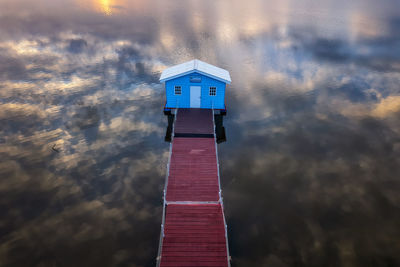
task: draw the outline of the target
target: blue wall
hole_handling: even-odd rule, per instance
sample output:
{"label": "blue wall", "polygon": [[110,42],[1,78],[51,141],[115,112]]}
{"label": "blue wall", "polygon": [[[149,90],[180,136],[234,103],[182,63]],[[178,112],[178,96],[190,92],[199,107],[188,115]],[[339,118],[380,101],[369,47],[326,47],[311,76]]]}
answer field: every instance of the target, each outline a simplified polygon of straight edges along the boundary
{"label": "blue wall", "polygon": [[[166,106],[168,108],[190,108],[190,86],[201,86],[201,108],[225,109],[225,89],[226,85],[225,83],[202,74],[196,73],[192,73],[173,79],[169,80],[165,82],[166,93],[166,97],[167,101]],[[209,96],[209,87],[214,85],[217,89],[217,96]],[[174,95],[174,86],[182,86],[182,95]],[[190,82],[190,77],[201,77],[201,82],[199,83]]]}

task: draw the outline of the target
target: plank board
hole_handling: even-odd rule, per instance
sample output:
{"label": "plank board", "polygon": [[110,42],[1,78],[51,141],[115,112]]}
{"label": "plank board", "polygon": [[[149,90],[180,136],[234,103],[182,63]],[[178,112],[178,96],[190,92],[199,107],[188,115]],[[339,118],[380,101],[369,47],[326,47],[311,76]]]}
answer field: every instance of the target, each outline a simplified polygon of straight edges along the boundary
{"label": "plank board", "polygon": [[[228,250],[223,212],[219,196],[219,190],[218,167],[216,151],[212,110],[198,109],[179,109],[174,128],[175,137],[173,138],[169,166],[169,171],[166,192],[166,205],[164,227],[164,233],[159,261],[160,266],[172,266],[176,267],[183,266],[205,266],[224,267],[228,266]],[[203,202],[215,202],[207,205]]]}
{"label": "plank board", "polygon": [[227,266],[227,253],[224,224],[221,205],[217,204],[189,205],[183,205],[169,204],[166,209],[166,219],[164,231],[165,234],[163,244],[161,262],[161,266]]}
{"label": "plank board", "polygon": [[214,128],[212,114],[212,110],[208,109],[196,109],[190,108],[192,109],[179,109],[176,119],[174,132],[177,133],[186,134],[190,133],[191,134],[214,134]]}
{"label": "plank board", "polygon": [[219,195],[218,173],[215,146],[214,138],[173,138],[172,151],[170,164],[166,200],[169,201],[218,201]]}

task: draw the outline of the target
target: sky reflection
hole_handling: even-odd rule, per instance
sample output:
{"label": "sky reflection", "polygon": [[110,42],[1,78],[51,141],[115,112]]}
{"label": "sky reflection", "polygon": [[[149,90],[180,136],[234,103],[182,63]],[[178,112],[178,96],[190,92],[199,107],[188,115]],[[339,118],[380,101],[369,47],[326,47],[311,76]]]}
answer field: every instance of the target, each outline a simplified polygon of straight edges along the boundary
{"label": "sky reflection", "polygon": [[164,68],[195,57],[230,70],[233,82],[228,88],[227,98],[228,116],[223,119],[228,141],[220,144],[219,150],[230,245],[234,266],[400,266],[400,216],[400,161],[400,5],[398,1],[289,1],[137,1],[120,0],[100,1],[4,1],[0,4],[0,198],[0,264],[6,266],[154,266],[161,218],[161,193],[163,188],[168,146],[164,139],[167,122],[161,111],[165,101],[163,88],[157,79]]}

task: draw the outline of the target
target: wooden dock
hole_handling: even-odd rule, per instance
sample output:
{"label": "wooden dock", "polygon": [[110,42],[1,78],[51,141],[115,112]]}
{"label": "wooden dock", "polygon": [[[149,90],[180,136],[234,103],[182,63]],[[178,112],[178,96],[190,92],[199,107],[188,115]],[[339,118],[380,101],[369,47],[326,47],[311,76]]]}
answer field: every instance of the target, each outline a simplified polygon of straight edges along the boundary
{"label": "wooden dock", "polygon": [[223,267],[230,266],[225,217],[224,217],[219,175],[218,157],[212,109],[180,109],[176,111],[172,141],[170,147],[170,155],[164,192],[163,216],[161,228],[159,251],[157,259],[157,266],[208,266]]}

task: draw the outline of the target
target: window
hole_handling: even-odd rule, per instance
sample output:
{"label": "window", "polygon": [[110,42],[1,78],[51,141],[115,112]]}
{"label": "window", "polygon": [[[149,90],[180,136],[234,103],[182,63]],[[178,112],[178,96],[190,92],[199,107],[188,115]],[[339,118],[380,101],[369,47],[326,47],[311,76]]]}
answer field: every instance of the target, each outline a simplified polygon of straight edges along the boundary
{"label": "window", "polygon": [[190,82],[193,83],[201,83],[201,77],[197,76],[191,76],[190,78]]}
{"label": "window", "polygon": [[209,95],[212,96],[216,96],[216,87],[209,87]]}
{"label": "window", "polygon": [[175,86],[174,90],[175,89],[174,91],[176,96],[177,95],[181,95],[182,94],[182,90],[181,86]]}

